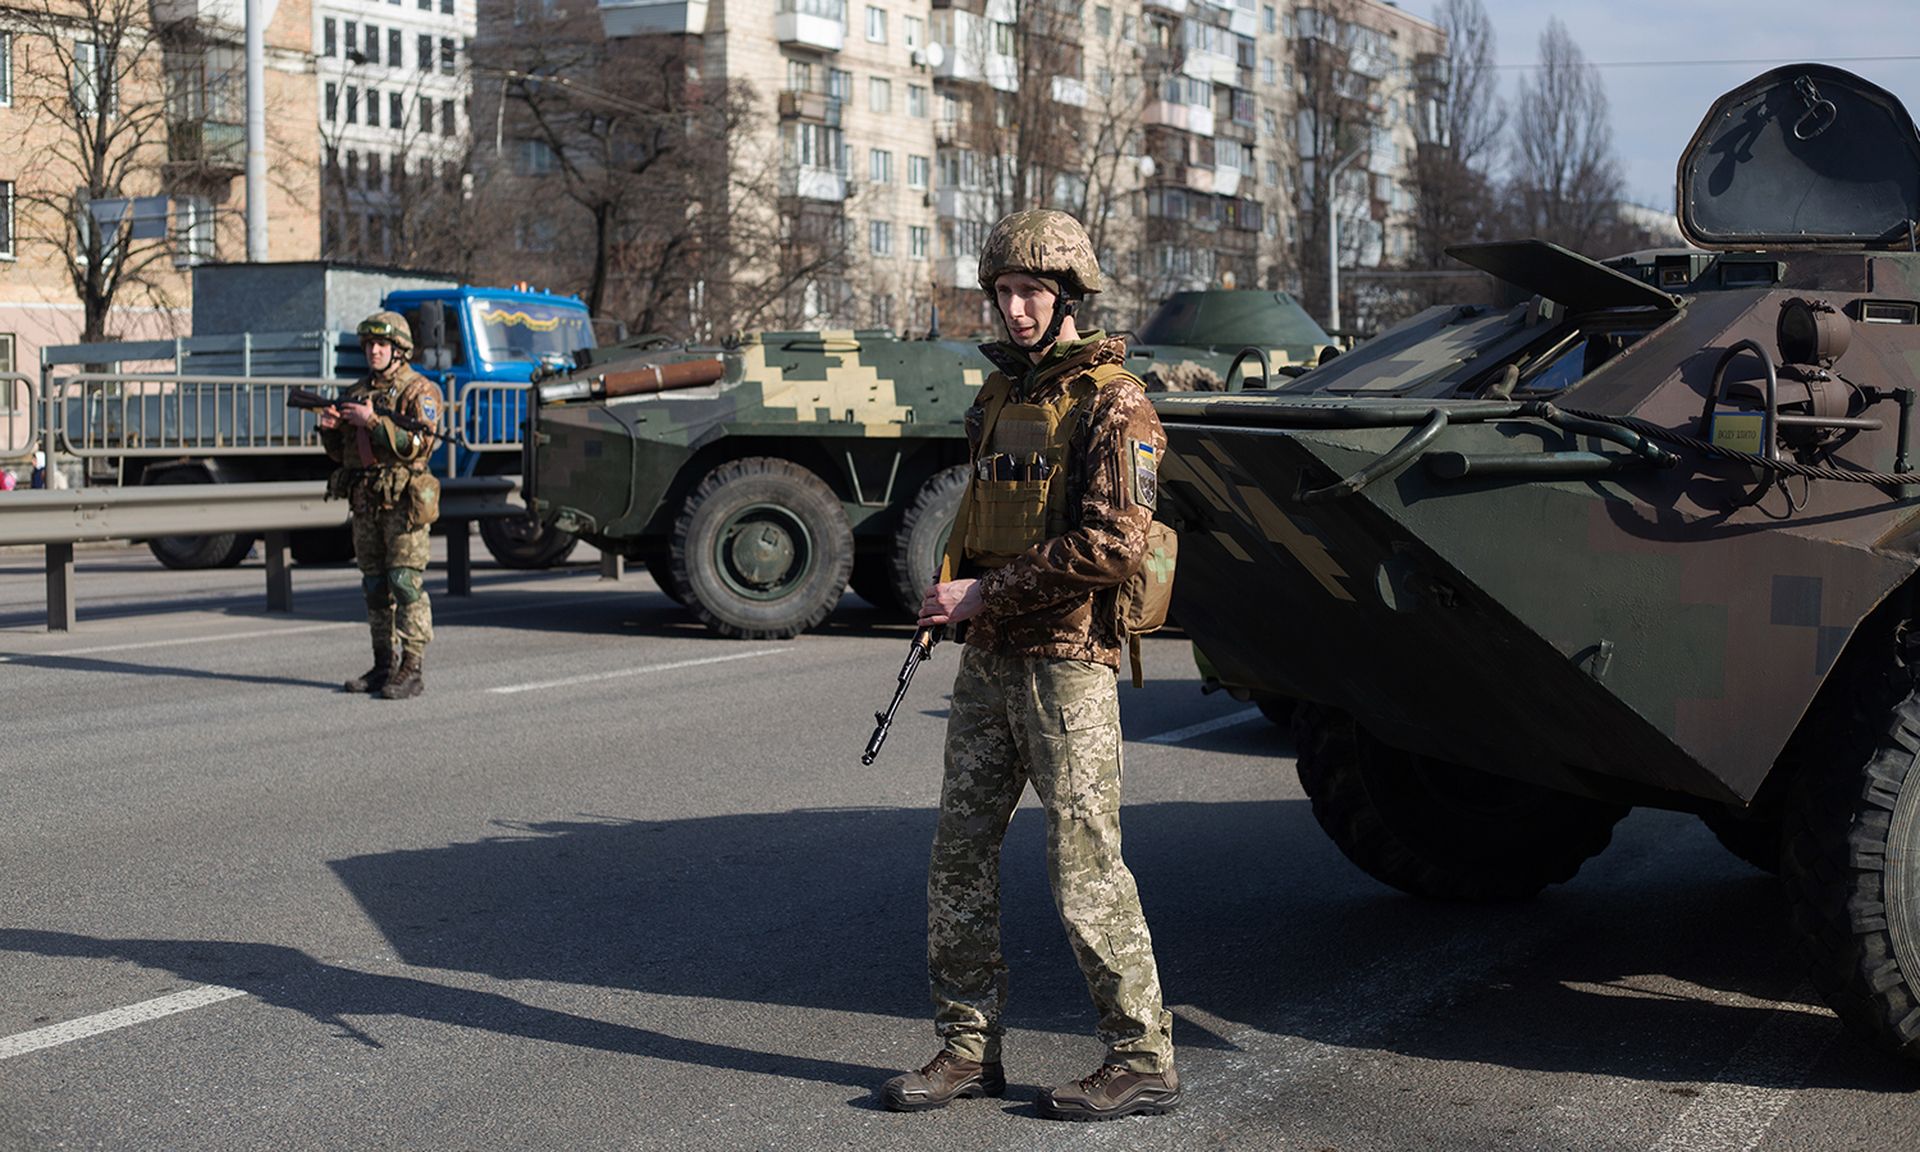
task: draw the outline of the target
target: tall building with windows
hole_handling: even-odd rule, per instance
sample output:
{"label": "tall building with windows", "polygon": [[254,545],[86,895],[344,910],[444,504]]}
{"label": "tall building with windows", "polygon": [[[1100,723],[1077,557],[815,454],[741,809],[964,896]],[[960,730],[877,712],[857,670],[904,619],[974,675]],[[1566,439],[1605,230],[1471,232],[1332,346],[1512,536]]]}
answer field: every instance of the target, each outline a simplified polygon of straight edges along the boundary
{"label": "tall building with windows", "polygon": [[470,47],[476,24],[476,0],[316,0],[311,15],[323,183],[321,202],[322,252],[330,258],[407,263],[418,234],[434,226],[427,214],[439,211],[441,193],[459,194],[472,140]]}

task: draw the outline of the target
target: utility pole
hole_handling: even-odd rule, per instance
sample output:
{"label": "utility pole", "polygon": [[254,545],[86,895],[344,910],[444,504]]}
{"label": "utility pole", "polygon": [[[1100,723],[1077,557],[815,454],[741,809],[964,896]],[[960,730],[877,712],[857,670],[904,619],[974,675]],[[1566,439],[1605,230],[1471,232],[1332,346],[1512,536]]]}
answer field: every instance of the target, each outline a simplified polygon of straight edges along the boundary
{"label": "utility pole", "polygon": [[245,167],[246,211],[246,257],[249,263],[268,260],[268,226],[266,206],[264,76],[264,0],[245,0],[246,152]]}
{"label": "utility pole", "polygon": [[1361,155],[1365,148],[1356,148],[1334,164],[1329,174],[1327,188],[1328,264],[1329,308],[1327,329],[1331,333],[1341,326],[1339,271],[1339,229],[1337,212],[1338,180],[1340,173]]}

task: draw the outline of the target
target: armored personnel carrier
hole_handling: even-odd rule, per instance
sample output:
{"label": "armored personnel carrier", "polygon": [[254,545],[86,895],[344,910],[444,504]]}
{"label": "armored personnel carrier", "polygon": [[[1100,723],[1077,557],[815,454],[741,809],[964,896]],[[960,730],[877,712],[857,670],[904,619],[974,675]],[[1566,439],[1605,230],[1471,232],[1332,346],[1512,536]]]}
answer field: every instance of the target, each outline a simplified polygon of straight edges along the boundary
{"label": "armored personnel carrier", "polygon": [[1227,686],[1260,700],[1293,697],[1299,774],[1319,822],[1349,858],[1381,881],[1421,896],[1472,901],[1519,899],[1572,876],[1635,804],[1698,813],[1733,852],[1780,874],[1818,988],[1849,1026],[1905,1057],[1920,1056],[1920,482],[1911,467],[1912,404],[1920,363],[1920,138],[1908,113],[1890,93],[1846,71],[1809,63],[1770,71],[1718,99],[1678,161],[1678,218],[1691,248],[1596,262],[1533,240],[1454,250],[1527,299],[1508,308],[1434,308],[1267,394],[1158,399],[1170,441],[1162,508],[1183,536],[1174,611]]}
{"label": "armored personnel carrier", "polygon": [[[975,345],[960,341],[902,339],[885,330],[764,332],[721,347],[638,345],[593,351],[585,364],[537,383],[523,474],[529,508],[545,529],[577,535],[602,549],[644,561],[662,588],[724,636],[787,638],[820,624],[850,587],[871,603],[911,615],[933,576],[964,485],[965,440],[962,419],[989,367]],[[1159,386],[1235,388],[1311,364],[1328,344],[1326,335],[1284,292],[1185,292],[1162,305],[1130,350],[1129,368]],[[1243,339],[1260,332],[1266,337],[1250,350]]]}

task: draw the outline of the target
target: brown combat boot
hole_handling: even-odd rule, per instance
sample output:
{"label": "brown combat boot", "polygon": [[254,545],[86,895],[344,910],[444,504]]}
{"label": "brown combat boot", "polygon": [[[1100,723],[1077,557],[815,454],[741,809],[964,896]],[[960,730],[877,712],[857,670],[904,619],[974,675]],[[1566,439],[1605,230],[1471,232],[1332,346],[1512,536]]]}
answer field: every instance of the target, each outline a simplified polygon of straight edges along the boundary
{"label": "brown combat boot", "polygon": [[424,692],[422,657],[417,651],[408,650],[403,655],[397,669],[377,695],[383,699],[407,699],[419,696]]}
{"label": "brown combat boot", "polygon": [[915,1112],[942,1108],[956,1098],[991,1096],[998,1097],[1005,1093],[1006,1081],[1001,1064],[976,1062],[942,1049],[929,1063],[916,1071],[901,1074],[887,1081],[883,1089],[884,1104],[890,1111]]}
{"label": "brown combat boot", "polygon": [[377,693],[387,684],[393,672],[394,659],[393,651],[375,648],[374,653],[374,665],[366,672],[343,683],[343,691],[348,693],[367,694]]}
{"label": "brown combat boot", "polygon": [[1181,1100],[1181,1090],[1177,1073],[1170,1067],[1163,1072],[1136,1072],[1122,1065],[1105,1063],[1090,1076],[1044,1093],[1038,1100],[1039,1114],[1050,1119],[1080,1121],[1100,1121],[1135,1115],[1157,1115],[1173,1111]]}

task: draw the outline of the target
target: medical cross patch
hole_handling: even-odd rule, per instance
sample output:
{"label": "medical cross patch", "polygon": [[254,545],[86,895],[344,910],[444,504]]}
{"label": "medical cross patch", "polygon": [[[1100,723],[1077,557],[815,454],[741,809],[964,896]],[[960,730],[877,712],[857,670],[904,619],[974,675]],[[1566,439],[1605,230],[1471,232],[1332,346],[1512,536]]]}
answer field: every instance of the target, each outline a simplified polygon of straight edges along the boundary
{"label": "medical cross patch", "polygon": [[1131,479],[1131,497],[1135,505],[1151,509],[1157,507],[1157,470],[1158,454],[1156,449],[1150,442],[1131,440],[1128,453]]}

